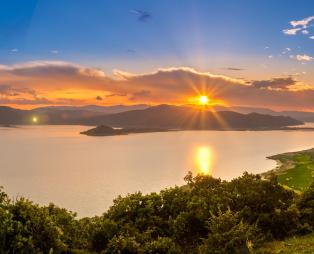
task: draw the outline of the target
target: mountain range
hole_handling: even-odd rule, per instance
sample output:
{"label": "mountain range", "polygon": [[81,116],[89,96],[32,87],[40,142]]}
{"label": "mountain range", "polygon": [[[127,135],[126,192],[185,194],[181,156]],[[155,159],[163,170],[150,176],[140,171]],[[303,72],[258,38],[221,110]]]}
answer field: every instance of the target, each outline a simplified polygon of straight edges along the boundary
{"label": "mountain range", "polygon": [[302,121],[296,120],[289,116],[278,116],[256,113],[251,113],[245,114],[227,110],[217,111],[213,112],[204,108],[198,108],[187,106],[162,105],[154,106],[141,105],[127,106],[119,105],[117,106],[110,106],[109,108],[96,106],[74,107],[47,107],[30,110],[21,110],[8,107],[0,106],[0,124],[32,124],[35,117],[36,119],[36,124],[70,124],[85,125],[107,125],[112,127],[133,128],[152,128],[175,129],[272,129],[276,129],[288,126],[302,125]]}
{"label": "mountain range", "polygon": [[[234,106],[229,107],[221,106],[215,106],[212,108],[216,111],[232,111],[244,114],[255,113],[270,115],[277,116],[289,116],[303,122],[314,122],[314,112],[298,111],[275,111],[271,109],[265,108],[254,107]],[[81,111],[85,112],[86,111],[96,113],[111,114],[140,109],[145,109],[150,107],[150,105],[144,104],[137,104],[135,105],[124,105],[102,106],[95,105],[77,106],[55,106],[43,107],[35,109],[37,111],[57,110],[76,111]],[[184,105],[191,108],[195,106],[189,105]]]}

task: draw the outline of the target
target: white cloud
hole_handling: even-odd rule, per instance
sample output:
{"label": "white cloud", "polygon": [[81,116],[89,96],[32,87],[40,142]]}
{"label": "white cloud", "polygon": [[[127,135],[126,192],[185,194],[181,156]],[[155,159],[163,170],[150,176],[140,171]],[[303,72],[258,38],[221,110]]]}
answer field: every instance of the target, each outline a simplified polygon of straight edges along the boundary
{"label": "white cloud", "polygon": [[291,28],[285,29],[283,31],[284,34],[289,35],[296,35],[300,30],[301,32],[301,33],[306,35],[310,33],[309,32],[307,29],[310,25],[310,23],[314,20],[314,16],[310,16],[310,17],[305,18],[301,20],[294,20],[290,22]]}
{"label": "white cloud", "polygon": [[314,36],[310,36],[309,38],[314,40]]}
{"label": "white cloud", "polygon": [[305,35],[309,34],[309,31],[307,30],[302,30],[302,34],[306,34]]}
{"label": "white cloud", "polygon": [[105,77],[105,73],[101,70],[96,68],[87,68],[79,65],[61,61],[34,61],[20,64],[16,64],[11,66],[0,65],[0,73],[5,72],[26,77],[29,76],[69,76],[73,76],[77,75],[81,77],[83,76],[97,78],[101,78]]}
{"label": "white cloud", "polygon": [[13,48],[12,50],[11,48],[11,52],[15,53],[19,51],[17,48]]}
{"label": "white cloud", "polygon": [[310,56],[305,54],[301,55],[299,55],[299,54],[294,57],[299,61],[309,61],[313,60],[313,57]]}
{"label": "white cloud", "polygon": [[307,28],[310,23],[310,22],[314,20],[314,16],[310,16],[310,17],[305,18],[301,20],[295,21],[291,21],[290,23],[293,27],[302,26],[303,28]]}
{"label": "white cloud", "polygon": [[282,54],[285,54],[291,51],[291,48],[287,48],[289,47],[285,48],[282,52]]}
{"label": "white cloud", "polygon": [[50,53],[54,54],[58,54],[60,52],[57,50],[51,50]]}
{"label": "white cloud", "polygon": [[291,29],[284,29],[283,32],[284,34],[289,35],[296,35],[298,31],[303,30],[300,28],[293,28]]}

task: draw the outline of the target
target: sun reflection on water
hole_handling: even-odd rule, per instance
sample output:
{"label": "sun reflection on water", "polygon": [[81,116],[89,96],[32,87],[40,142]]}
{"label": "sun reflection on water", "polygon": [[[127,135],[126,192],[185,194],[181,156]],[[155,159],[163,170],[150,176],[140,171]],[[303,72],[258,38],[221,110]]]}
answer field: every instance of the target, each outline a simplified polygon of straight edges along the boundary
{"label": "sun reflection on water", "polygon": [[213,156],[210,147],[206,146],[201,146],[197,148],[196,153],[196,165],[198,173],[204,174],[207,175],[212,175],[212,164]]}

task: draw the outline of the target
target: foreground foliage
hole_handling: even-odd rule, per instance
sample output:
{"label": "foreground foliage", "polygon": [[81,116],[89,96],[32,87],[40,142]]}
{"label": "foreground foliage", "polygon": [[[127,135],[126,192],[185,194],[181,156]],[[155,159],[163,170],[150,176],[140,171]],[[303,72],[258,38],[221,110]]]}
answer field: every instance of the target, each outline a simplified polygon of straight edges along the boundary
{"label": "foreground foliage", "polygon": [[314,234],[307,234],[309,235],[301,236],[295,236],[287,239],[283,241],[275,241],[267,243],[266,243],[260,248],[256,251],[256,254],[260,254],[264,253],[265,254],[269,253],[300,254],[310,254],[314,253]]}
{"label": "foreground foliage", "polygon": [[228,182],[202,175],[194,177],[190,173],[185,177],[186,185],[163,190],[159,194],[155,193],[144,195],[139,192],[125,197],[118,197],[111,208],[100,217],[77,219],[76,214],[57,207],[52,204],[46,207],[41,207],[25,199],[10,200],[4,192],[0,190],[0,253],[174,253],[251,253],[266,241],[283,239],[290,236],[313,232],[314,226],[314,184],[300,195],[279,185],[275,177],[268,180],[263,180],[258,176],[245,173],[243,176]]}

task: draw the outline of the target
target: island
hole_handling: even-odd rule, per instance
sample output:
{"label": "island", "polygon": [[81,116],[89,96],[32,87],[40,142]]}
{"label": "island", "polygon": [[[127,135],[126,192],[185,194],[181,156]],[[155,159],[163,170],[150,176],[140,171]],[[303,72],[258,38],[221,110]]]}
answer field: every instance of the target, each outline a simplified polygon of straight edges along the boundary
{"label": "island", "polygon": [[79,133],[82,134],[89,136],[106,136],[125,135],[137,133],[143,133],[160,132],[164,132],[171,131],[167,129],[155,128],[113,128],[109,126],[104,125],[100,125],[96,127]]}

